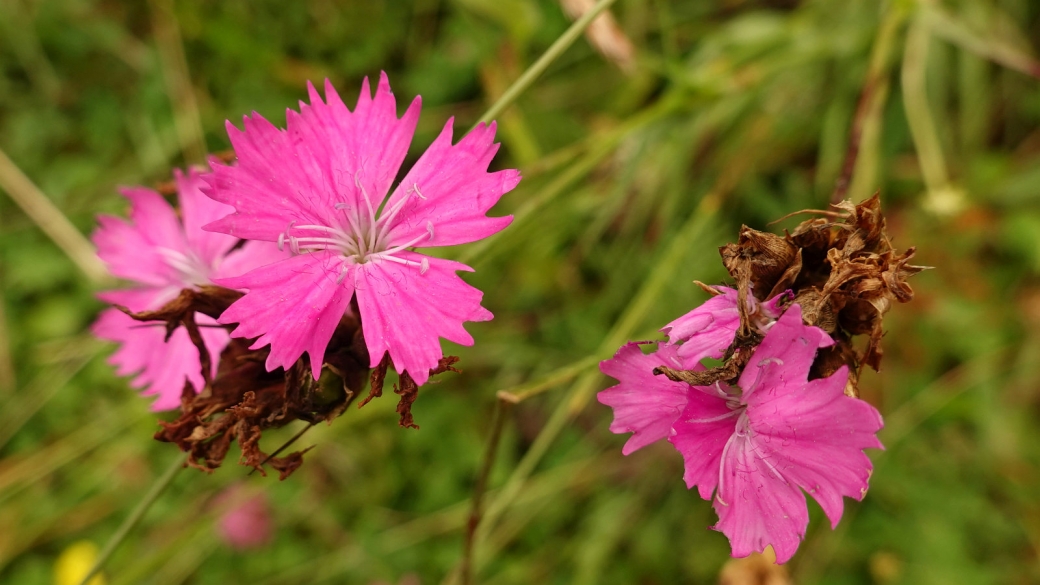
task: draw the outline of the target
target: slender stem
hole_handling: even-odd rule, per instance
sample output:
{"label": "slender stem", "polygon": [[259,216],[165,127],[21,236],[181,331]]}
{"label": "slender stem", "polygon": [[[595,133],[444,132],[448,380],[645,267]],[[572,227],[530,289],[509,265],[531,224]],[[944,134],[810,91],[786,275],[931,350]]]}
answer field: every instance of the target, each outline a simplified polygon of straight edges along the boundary
{"label": "slender stem", "polygon": [[512,403],[500,397],[495,404],[492,420],[491,434],[488,441],[481,469],[474,490],[464,546],[461,570],[462,585],[469,585],[473,584],[473,551],[477,532],[482,516],[482,507],[483,497],[487,487],[489,475],[494,464],[507,412],[511,409]]}
{"label": "slender stem", "polygon": [[509,390],[501,390],[496,394],[500,400],[514,404],[518,404],[527,399],[554,388],[570,380],[598,363],[600,359],[596,354],[554,371],[546,378],[536,383],[523,385]]}
{"label": "slender stem", "polygon": [[[273,458],[278,455],[300,438],[308,431],[315,426],[316,423],[312,422],[300,430],[294,435],[263,460],[260,464],[261,467]],[[252,475],[259,468],[253,468],[248,475]]]}
{"label": "slender stem", "polygon": [[178,471],[183,468],[187,458],[187,453],[175,460],[154,483],[147,493],[106,544],[92,567],[82,579],[79,585],[86,585],[101,569],[104,564],[131,531],[143,518],[149,509],[172,482]]}
{"label": "slender stem", "polygon": [[496,118],[501,112],[515,101],[548,67],[551,63],[573,44],[595,17],[612,5],[617,0],[599,0],[595,5],[571,25],[546,51],[540,58],[525,71],[485,113],[480,119],[478,123],[487,123]]}
{"label": "slender stem", "polygon": [[107,270],[97,256],[94,247],[65,216],[59,209],[15,164],[4,152],[0,149],[0,190],[6,191],[11,198],[25,213],[72,261],[94,284],[104,284],[109,278]]}
{"label": "slender stem", "polygon": [[889,81],[887,76],[897,34],[906,17],[905,11],[897,8],[891,8],[882,23],[873,46],[867,72],[854,115],[850,132],[849,142],[842,168],[831,196],[831,204],[838,203],[845,199],[851,185],[865,138],[866,131],[869,121],[881,115],[881,109],[887,97]]}
{"label": "slender stem", "polygon": [[[672,241],[661,260],[645,281],[641,289],[601,343],[597,354],[607,355],[623,343],[654,305],[683,256],[695,240],[704,234],[715,221],[715,214],[723,198],[722,190],[705,196]],[[581,411],[594,393],[601,374],[597,371],[589,371],[576,380],[569,394],[563,398],[503,486],[489,505],[483,521],[477,531],[475,545],[479,562],[479,548],[487,539],[498,521],[517,498],[528,480],[557,437],[571,420]]]}

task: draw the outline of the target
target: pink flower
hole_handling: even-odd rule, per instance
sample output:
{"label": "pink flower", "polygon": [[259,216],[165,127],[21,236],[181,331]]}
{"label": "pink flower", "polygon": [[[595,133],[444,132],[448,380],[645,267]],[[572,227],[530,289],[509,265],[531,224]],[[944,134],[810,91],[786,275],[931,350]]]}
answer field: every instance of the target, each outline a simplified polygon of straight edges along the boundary
{"label": "pink flower", "polygon": [[[145,188],[130,188],[120,191],[131,203],[130,222],[111,216],[99,216],[100,227],[92,235],[100,256],[113,275],[135,282],[134,288],[103,292],[98,296],[104,301],[124,306],[136,312],[158,309],[177,296],[182,289],[212,283],[213,278],[236,275],[281,256],[273,244],[250,244],[232,252],[238,238],[202,231],[201,226],[226,214],[229,208],[204,196],[199,189],[203,179],[197,171],[190,170],[186,176],[176,170],[174,174],[183,221],[160,194]],[[142,395],[157,397],[151,406],[154,411],[178,408],[185,383],[190,382],[198,392],[204,384],[198,351],[183,328],[178,328],[166,342],[164,325],[137,322],[116,308],[102,311],[92,330],[98,337],[119,343],[120,347],[109,360],[122,376],[136,374],[131,386],[144,389]],[[197,314],[201,335],[210,354],[218,357],[231,338],[213,319]]]}
{"label": "pink flower", "polygon": [[242,486],[234,485],[222,492],[215,500],[215,506],[227,508],[220,516],[216,527],[218,534],[225,543],[237,550],[245,550],[259,548],[269,543],[273,536],[273,523],[270,503],[265,491],[250,495]]}
{"label": "pink flower", "polygon": [[809,522],[803,489],[814,496],[835,527],[843,513],[843,496],[863,499],[872,467],[862,449],[882,447],[876,436],[883,424],[879,412],[867,403],[843,394],[849,370],[844,367],[827,378],[808,380],[808,373],[818,349],[834,343],[821,329],[803,324],[799,305],[792,305],[771,327],[738,380],[738,389],[719,383],[709,387],[697,387],[650,374],[654,366],[674,364],[677,357],[669,344],[661,347],[655,354],[644,355],[630,344],[600,366],[621,383],[599,394],[600,401],[615,408],[614,432],[636,432],[626,445],[625,454],[666,435],[685,460],[684,478],[689,488],[697,487],[702,498],[713,499],[719,522],[714,526],[730,539],[733,555],[741,557],[772,545],[781,564],[792,558]]}
{"label": "pink flower", "polygon": [[[682,360],[684,369],[691,369],[706,358],[719,359],[733,342],[740,325],[740,317],[738,307],[738,292],[734,289],[720,286],[714,288],[722,293],[711,298],[693,310],[665,326],[661,331],[668,336],[670,344],[679,344],[678,355]],[[753,296],[747,295],[751,322],[764,334],[782,311],[780,303],[788,300],[793,296],[788,292],[776,296],[761,304]]]}
{"label": "pink flower", "polygon": [[472,269],[462,264],[419,254],[410,248],[453,245],[479,240],[506,228],[512,217],[486,217],[487,211],[521,180],[516,170],[486,171],[499,146],[493,140],[496,125],[482,125],[452,145],[452,120],[394,189],[390,188],[406,155],[419,114],[420,100],[417,96],[401,118],[397,118],[395,100],[384,73],[373,99],[366,78],[356,108],[350,112],[327,80],[324,103],[312,85],[308,85],[310,104],[300,103],[300,112],[287,111],[287,130],[279,130],[257,114],[244,118],[244,132],[228,123],[228,132],[239,161],[236,167],[215,164],[206,193],[216,200],[233,206],[236,212],[206,227],[236,237],[274,242],[294,252],[290,258],[220,283],[249,291],[220,317],[221,323],[238,323],[234,337],[258,337],[253,349],[271,344],[267,369],[289,366],[307,352],[316,379],[333,332],[355,296],[373,368],[388,352],[399,374],[407,371],[418,385],[424,383],[442,356],[439,337],[469,346],[473,340],[462,323],[492,319],[492,314],[480,305],[482,293],[464,282],[455,272]]}

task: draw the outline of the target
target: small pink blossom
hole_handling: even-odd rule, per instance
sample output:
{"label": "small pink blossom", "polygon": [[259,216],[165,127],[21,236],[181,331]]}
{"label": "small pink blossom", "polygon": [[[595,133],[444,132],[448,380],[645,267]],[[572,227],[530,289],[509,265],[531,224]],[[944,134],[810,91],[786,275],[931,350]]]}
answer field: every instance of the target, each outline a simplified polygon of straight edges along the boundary
{"label": "small pink blossom", "polygon": [[237,237],[272,242],[293,252],[293,257],[220,283],[249,291],[220,317],[222,323],[238,323],[234,337],[258,338],[252,348],[271,346],[266,368],[287,367],[308,352],[314,377],[318,377],[332,333],[355,297],[373,368],[388,352],[399,374],[407,371],[418,385],[424,383],[441,358],[440,337],[468,346],[474,341],[462,323],[492,319],[492,314],[481,306],[482,293],[463,281],[455,272],[472,270],[466,265],[410,251],[414,248],[463,244],[487,237],[508,226],[512,217],[486,217],[491,207],[521,180],[517,170],[486,171],[499,146],[494,142],[495,124],[481,125],[452,145],[452,120],[392,191],[391,187],[408,150],[419,114],[420,98],[416,97],[400,119],[387,78],[383,73],[373,98],[366,78],[354,111],[349,110],[327,80],[324,103],[315,88],[309,84],[309,104],[300,102],[300,112],[287,111],[287,130],[280,130],[257,114],[244,118],[244,131],[226,125],[239,162],[233,168],[215,163],[206,194],[236,210],[205,228]]}
{"label": "small pink blossom", "polygon": [[227,508],[219,517],[217,525],[217,533],[225,543],[237,550],[247,550],[261,547],[269,543],[273,537],[273,524],[271,506],[265,491],[250,495],[242,486],[232,486],[216,497],[215,506]]}
{"label": "small pink blossom", "polygon": [[[131,203],[130,221],[102,214],[93,237],[99,256],[113,275],[134,282],[135,288],[107,291],[98,295],[103,301],[124,306],[136,312],[158,309],[177,296],[182,289],[212,283],[212,279],[239,274],[281,256],[274,245],[254,243],[232,251],[240,239],[203,231],[200,227],[226,214],[229,209],[203,195],[199,189],[203,179],[197,171],[190,170],[187,175],[175,170],[174,175],[183,222],[168,202],[157,192],[141,187],[122,189],[122,193]],[[117,369],[119,376],[136,375],[131,384],[147,396],[157,396],[151,408],[157,411],[178,408],[185,383],[190,382],[198,392],[204,384],[198,351],[183,328],[176,329],[167,342],[164,324],[140,323],[117,309],[111,308],[102,312],[91,329],[98,337],[119,343],[120,347],[109,360]],[[214,320],[203,315],[196,315],[205,345],[212,355],[218,357],[231,338]]]}
{"label": "small pink blossom", "polygon": [[633,343],[623,347],[613,359],[601,363],[601,369],[621,383],[600,393],[599,400],[615,408],[614,432],[635,432],[624,448],[625,455],[666,435],[685,459],[685,483],[706,499],[712,498],[720,521],[714,526],[729,538],[734,556],[743,557],[772,545],[780,563],[788,561],[797,549],[809,521],[803,489],[818,501],[834,527],[843,513],[843,495],[862,500],[873,465],[862,449],[883,447],[875,435],[883,425],[879,412],[867,403],[843,394],[848,374],[846,366],[827,378],[807,380],[817,350],[834,343],[821,329],[803,324],[799,305],[792,305],[768,330],[733,389],[722,382],[707,387],[693,386],[651,374],[654,367],[665,365],[672,367],[678,357],[670,344],[662,345],[655,354],[643,355]]}
{"label": "small pink blossom", "polygon": [[[740,325],[740,316],[738,308],[738,292],[734,289],[720,286],[715,288],[720,294],[711,298],[696,308],[660,329],[668,337],[671,344],[679,344],[678,355],[682,360],[685,369],[692,369],[704,359],[719,359],[733,342]],[[764,334],[782,312],[780,304],[793,298],[789,291],[760,304],[753,296],[748,295],[749,316],[752,324]]]}

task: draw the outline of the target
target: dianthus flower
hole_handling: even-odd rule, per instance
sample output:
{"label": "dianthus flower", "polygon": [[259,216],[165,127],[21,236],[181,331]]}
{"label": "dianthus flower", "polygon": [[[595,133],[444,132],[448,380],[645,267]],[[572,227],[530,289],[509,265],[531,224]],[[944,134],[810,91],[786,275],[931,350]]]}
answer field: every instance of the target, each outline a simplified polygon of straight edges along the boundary
{"label": "dianthus flower", "polygon": [[[282,256],[274,245],[253,243],[234,250],[240,240],[226,235],[203,231],[202,226],[226,214],[230,209],[200,193],[201,174],[190,169],[187,175],[175,170],[174,176],[183,223],[169,203],[158,192],[142,187],[122,189],[122,193],[131,203],[130,221],[102,214],[93,237],[99,256],[113,275],[134,282],[135,288],[107,291],[98,295],[102,300],[125,307],[133,312],[156,310],[179,295],[180,290],[213,283],[213,279],[240,274]],[[131,386],[143,389],[142,395],[156,396],[151,409],[158,411],[178,408],[185,383],[190,382],[197,392],[203,388],[204,380],[198,351],[184,328],[177,328],[166,340],[166,329],[162,323],[149,324],[136,321],[116,307],[102,312],[91,329],[98,337],[120,343],[120,348],[109,358],[120,376],[136,374]],[[200,314],[195,317],[205,345],[212,356],[219,356],[230,340],[229,334],[212,319]],[[213,374],[218,360],[213,360]]]}
{"label": "dianthus flower", "polygon": [[239,163],[235,167],[214,163],[206,194],[235,208],[235,212],[205,228],[239,238],[274,242],[292,252],[292,257],[219,283],[249,291],[221,315],[220,323],[239,323],[232,336],[257,339],[254,349],[270,344],[267,368],[289,367],[307,351],[314,377],[318,377],[331,336],[355,297],[372,366],[377,366],[387,353],[399,374],[407,372],[418,385],[424,383],[441,358],[440,337],[468,346],[473,340],[462,323],[492,319],[492,314],[481,306],[482,293],[462,280],[455,272],[472,269],[463,264],[420,254],[410,249],[470,243],[498,232],[511,222],[512,217],[486,217],[488,210],[521,180],[516,170],[486,171],[499,146],[493,142],[496,125],[481,125],[452,145],[452,120],[394,189],[390,189],[408,150],[420,111],[419,96],[398,119],[395,100],[384,73],[373,98],[366,78],[354,111],[349,110],[327,80],[324,103],[313,86],[308,84],[310,104],[301,103],[299,113],[287,110],[287,130],[280,130],[256,113],[244,118],[244,131],[226,124]]}
{"label": "dianthus flower", "polygon": [[728,536],[734,556],[745,556],[773,545],[779,564],[792,558],[809,522],[803,489],[817,499],[834,528],[843,514],[843,495],[862,500],[872,468],[863,448],[883,448],[875,435],[882,425],[881,415],[870,404],[844,394],[849,369],[844,365],[829,377],[807,380],[818,349],[834,343],[822,329],[803,324],[801,308],[795,303],[770,327],[760,345],[755,348],[735,387],[720,381],[710,386],[696,386],[652,374],[657,366],[675,367],[684,362],[677,353],[682,347],[666,343],[652,354],[643,354],[637,344],[624,345],[612,359],[603,362],[600,369],[620,382],[599,394],[599,401],[614,408],[613,432],[634,432],[622,451],[627,454],[666,436],[685,459],[684,479],[691,490],[696,485],[702,498],[711,499],[720,521],[713,527]]}

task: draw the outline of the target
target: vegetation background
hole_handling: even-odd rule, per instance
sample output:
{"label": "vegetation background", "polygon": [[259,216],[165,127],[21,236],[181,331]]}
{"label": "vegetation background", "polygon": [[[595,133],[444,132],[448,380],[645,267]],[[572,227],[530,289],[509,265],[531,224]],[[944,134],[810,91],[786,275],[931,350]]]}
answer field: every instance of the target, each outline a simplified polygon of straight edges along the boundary
{"label": "vegetation background", "polygon": [[[827,207],[845,167],[853,172],[846,196],[858,201],[880,190],[896,247],[918,246],[918,263],[937,267],[913,279],[917,297],[888,314],[883,371],[863,376],[864,395],[887,419],[870,492],[863,503],[847,501],[844,521],[832,532],[814,502],[809,533],[788,571],[795,583],[1036,583],[1040,581],[1040,84],[1040,4],[1026,0],[620,0],[611,8],[618,28],[595,28],[560,57],[499,119],[502,148],[494,166],[520,168],[526,178],[494,211],[518,215],[512,227],[490,240],[442,253],[470,262],[495,321],[470,325],[474,348],[446,347],[465,371],[424,388],[413,410],[421,431],[398,429],[392,394],[304,436],[302,445],[317,445],[290,480],[252,476],[231,461],[213,475],[184,470],[105,567],[107,583],[287,583],[454,582],[498,390],[544,389],[506,411],[474,559],[478,581],[490,583],[714,583],[728,557],[728,542],[714,531],[711,505],[683,487],[680,456],[665,443],[622,458],[623,437],[607,432],[611,413],[593,398],[608,382],[594,367],[628,339],[658,339],[657,328],[705,299],[691,280],[726,281],[716,250],[744,223],[756,228],[795,210]],[[386,70],[398,96],[423,95],[424,109],[408,166],[452,115],[467,129],[571,23],[567,10],[554,0],[276,1],[222,0],[0,0],[0,582],[51,583],[56,557],[75,541],[104,542],[178,453],[151,439],[157,417],[104,360],[112,349],[85,332],[103,305],[93,297],[104,284],[84,240],[98,212],[125,213],[116,186],[165,182],[172,169],[229,147],[223,124],[255,109],[280,126],[311,80],[331,79],[351,104],[363,78]],[[215,496],[234,483],[269,496],[277,529],[271,543],[251,552],[232,551],[214,533]],[[579,13],[592,2],[565,0],[566,9]],[[297,429],[268,437],[275,446]]]}

